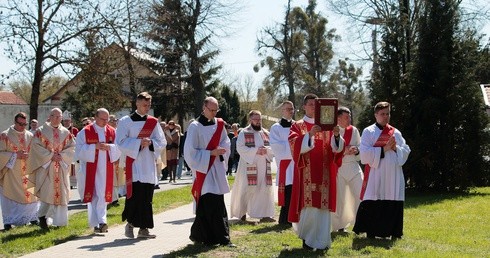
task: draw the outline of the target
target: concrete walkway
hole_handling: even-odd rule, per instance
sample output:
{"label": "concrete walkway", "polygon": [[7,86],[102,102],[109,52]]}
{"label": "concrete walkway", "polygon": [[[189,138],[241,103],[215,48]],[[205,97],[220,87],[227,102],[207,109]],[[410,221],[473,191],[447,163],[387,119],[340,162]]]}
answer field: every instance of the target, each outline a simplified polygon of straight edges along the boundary
{"label": "concrete walkway", "polygon": [[[154,214],[155,227],[149,232],[158,236],[154,239],[129,239],[124,236],[124,225],[113,227],[109,226],[109,232],[105,234],[94,234],[82,237],[39,251],[23,256],[24,257],[59,257],[68,258],[117,257],[162,257],[163,255],[182,248],[192,243],[189,239],[190,228],[194,219],[193,208],[193,204],[189,204],[158,214]],[[160,183],[160,191],[191,184],[191,177],[184,177],[176,184]],[[225,201],[229,212],[230,194],[225,194]],[[135,228],[134,232],[136,237],[138,229]]]}

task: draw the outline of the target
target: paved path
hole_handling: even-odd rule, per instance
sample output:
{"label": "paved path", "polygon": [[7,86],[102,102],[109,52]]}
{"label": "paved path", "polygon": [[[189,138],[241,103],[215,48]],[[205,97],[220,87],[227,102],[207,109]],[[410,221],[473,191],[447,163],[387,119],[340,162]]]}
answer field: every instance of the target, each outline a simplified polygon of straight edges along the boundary
{"label": "paved path", "polygon": [[[109,227],[109,232],[105,234],[94,234],[82,237],[39,251],[23,256],[27,258],[61,257],[66,258],[111,257],[162,257],[166,254],[180,249],[193,242],[189,241],[190,228],[194,219],[193,208],[193,204],[189,204],[177,208],[154,215],[155,227],[149,232],[158,236],[154,239],[129,239],[124,236],[124,225],[113,227]],[[191,178],[183,178],[179,184],[167,186],[167,181],[162,187],[162,181],[160,191],[170,188],[190,184]],[[225,201],[228,212],[230,207],[230,194],[225,194]],[[137,236],[137,228],[133,231]]]}

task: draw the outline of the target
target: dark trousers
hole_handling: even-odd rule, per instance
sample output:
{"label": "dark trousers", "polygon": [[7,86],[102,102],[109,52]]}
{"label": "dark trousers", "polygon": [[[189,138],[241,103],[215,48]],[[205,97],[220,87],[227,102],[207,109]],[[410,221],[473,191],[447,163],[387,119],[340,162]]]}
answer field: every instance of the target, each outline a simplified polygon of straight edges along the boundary
{"label": "dark trousers", "polygon": [[292,189],[292,185],[286,185],[285,188],[285,202],[284,206],[281,207],[280,211],[279,220],[279,224],[287,225],[291,225],[291,224],[288,220],[288,215],[290,204]]}
{"label": "dark trousers", "polygon": [[152,204],[153,195],[154,191],[154,184],[147,183],[143,183],[139,182],[132,182],[132,196],[130,199],[126,199],[125,206],[122,215],[122,221],[127,221],[135,227],[142,228],[153,228],[154,226]]}
{"label": "dark trousers", "polygon": [[196,209],[196,216],[193,224],[191,228],[191,233],[189,237],[192,241],[209,245],[221,244],[224,245],[230,243],[228,217],[224,201],[224,195],[220,195],[208,193],[201,196],[199,199],[198,205]]}

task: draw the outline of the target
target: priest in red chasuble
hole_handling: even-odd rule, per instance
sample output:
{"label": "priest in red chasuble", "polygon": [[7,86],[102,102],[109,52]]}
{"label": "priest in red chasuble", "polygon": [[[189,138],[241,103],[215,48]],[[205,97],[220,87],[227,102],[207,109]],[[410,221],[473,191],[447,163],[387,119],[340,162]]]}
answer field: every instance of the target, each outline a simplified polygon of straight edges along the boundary
{"label": "priest in red chasuble", "polygon": [[315,114],[315,101],[318,97],[313,94],[308,94],[304,97],[303,104],[303,108],[305,112],[305,116],[291,126],[289,137],[295,167],[291,200],[289,214],[289,221],[293,223],[293,227],[297,234],[303,241],[303,248],[308,249],[328,249],[331,245],[331,212],[335,211],[336,190],[335,183],[335,176],[331,168],[333,160],[333,155],[330,142],[339,134],[338,126],[332,131],[322,131],[320,126],[316,125],[314,120]]}

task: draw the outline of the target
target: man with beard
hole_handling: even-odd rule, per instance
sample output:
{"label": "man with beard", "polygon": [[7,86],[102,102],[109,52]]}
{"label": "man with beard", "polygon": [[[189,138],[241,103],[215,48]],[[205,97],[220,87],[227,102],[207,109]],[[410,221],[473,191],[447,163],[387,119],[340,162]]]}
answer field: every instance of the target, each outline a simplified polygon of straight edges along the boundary
{"label": "man with beard", "polygon": [[272,150],[269,143],[269,132],[261,127],[261,112],[253,109],[248,115],[250,125],[242,130],[239,134],[236,145],[240,158],[233,189],[231,196],[231,217],[241,218],[245,222],[247,212],[251,218],[259,218],[261,222],[274,222],[273,216],[275,212],[274,197],[272,185],[271,163],[273,156]]}

